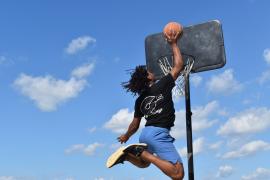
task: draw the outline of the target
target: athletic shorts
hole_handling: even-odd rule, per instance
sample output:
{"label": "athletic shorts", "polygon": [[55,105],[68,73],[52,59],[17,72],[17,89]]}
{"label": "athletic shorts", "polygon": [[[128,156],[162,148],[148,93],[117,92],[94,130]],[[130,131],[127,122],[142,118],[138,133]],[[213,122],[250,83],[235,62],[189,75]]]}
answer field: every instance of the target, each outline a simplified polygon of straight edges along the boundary
{"label": "athletic shorts", "polygon": [[148,146],[147,151],[153,154],[155,154],[160,158],[164,160],[166,160],[174,164],[178,162],[182,163],[182,160],[173,143],[175,139],[168,133],[170,132],[168,129],[159,127],[150,126],[146,126],[142,131],[139,140],[140,143],[146,143]]}

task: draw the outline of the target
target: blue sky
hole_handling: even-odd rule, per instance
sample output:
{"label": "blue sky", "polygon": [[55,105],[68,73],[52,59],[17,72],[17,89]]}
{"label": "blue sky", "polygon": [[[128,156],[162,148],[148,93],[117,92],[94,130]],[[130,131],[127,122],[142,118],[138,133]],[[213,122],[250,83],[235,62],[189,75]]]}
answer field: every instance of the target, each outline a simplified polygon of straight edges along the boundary
{"label": "blue sky", "polygon": [[[227,64],[221,69],[191,75],[191,100],[193,115],[193,127],[195,178],[204,180],[211,179],[241,180],[270,179],[269,153],[270,149],[270,137],[268,131],[270,127],[270,39],[269,0],[241,0],[169,1],[143,0],[133,1],[78,0],[74,1],[10,1],[1,1],[0,8],[0,125],[0,180],[129,180],[158,180],[169,179],[154,166],[144,169],[138,169],[127,163],[108,170],[105,166],[106,159],[119,145],[115,138],[126,129],[133,116],[134,98],[120,87],[120,83],[129,79],[126,70],[134,68],[137,64],[145,64],[144,40],[147,35],[159,32],[168,21],[177,21],[186,26],[204,22],[215,19],[220,20],[223,26]],[[182,155],[187,173],[184,98],[175,100],[176,122],[172,133],[176,138],[175,146]],[[138,132],[128,143],[138,142]]]}

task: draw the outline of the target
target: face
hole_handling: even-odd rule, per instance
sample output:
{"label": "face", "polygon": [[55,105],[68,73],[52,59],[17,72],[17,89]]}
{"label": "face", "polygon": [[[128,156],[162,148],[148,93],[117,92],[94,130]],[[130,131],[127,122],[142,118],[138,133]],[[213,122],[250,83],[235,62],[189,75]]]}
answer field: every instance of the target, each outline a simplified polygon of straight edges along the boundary
{"label": "face", "polygon": [[147,71],[148,73],[147,78],[151,80],[151,81],[155,81],[155,77],[153,73],[149,71]]}

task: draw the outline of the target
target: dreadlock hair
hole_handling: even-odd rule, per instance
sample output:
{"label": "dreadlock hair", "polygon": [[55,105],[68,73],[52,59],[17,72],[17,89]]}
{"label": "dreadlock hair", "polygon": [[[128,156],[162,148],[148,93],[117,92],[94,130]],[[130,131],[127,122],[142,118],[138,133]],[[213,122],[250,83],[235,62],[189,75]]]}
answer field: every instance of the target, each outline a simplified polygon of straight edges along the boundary
{"label": "dreadlock hair", "polygon": [[148,74],[147,69],[146,71],[146,66],[140,65],[138,66],[136,66],[136,68],[130,72],[131,77],[129,81],[121,83],[122,87],[128,92],[130,92],[135,96],[140,94],[149,87],[149,82],[151,81],[147,78]]}

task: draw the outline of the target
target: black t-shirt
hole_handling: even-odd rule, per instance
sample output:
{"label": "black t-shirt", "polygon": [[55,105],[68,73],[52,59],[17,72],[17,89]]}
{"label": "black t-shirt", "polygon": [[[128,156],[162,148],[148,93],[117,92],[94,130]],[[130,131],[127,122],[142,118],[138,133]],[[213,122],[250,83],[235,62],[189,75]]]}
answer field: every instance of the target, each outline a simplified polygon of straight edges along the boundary
{"label": "black t-shirt", "polygon": [[147,121],[145,126],[154,126],[166,128],[170,129],[174,125],[175,117],[175,111],[173,102],[172,97],[172,90],[175,85],[174,79],[170,73],[167,73],[169,74],[165,76],[158,81],[141,94],[136,100],[135,105],[135,110],[134,117],[141,117],[145,116],[145,118]]}

